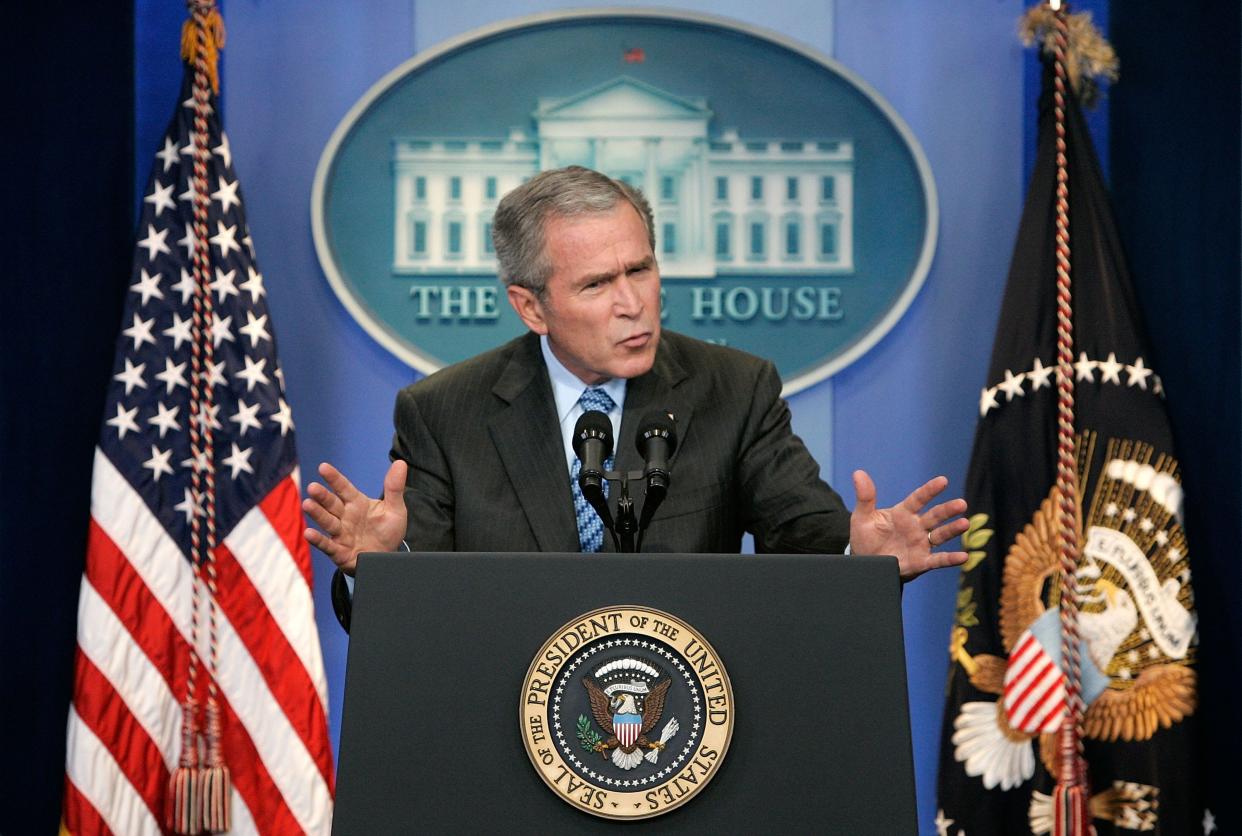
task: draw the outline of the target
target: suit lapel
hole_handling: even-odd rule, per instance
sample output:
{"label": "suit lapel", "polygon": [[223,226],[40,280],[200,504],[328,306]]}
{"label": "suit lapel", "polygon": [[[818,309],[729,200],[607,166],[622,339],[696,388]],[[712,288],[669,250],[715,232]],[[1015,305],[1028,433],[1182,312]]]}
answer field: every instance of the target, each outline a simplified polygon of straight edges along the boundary
{"label": "suit lapel", "polygon": [[577,528],[573,513],[573,503],[550,382],[541,355],[537,335],[528,334],[493,388],[493,392],[509,405],[490,420],[489,429],[496,450],[526,516],[541,551],[578,551]]}

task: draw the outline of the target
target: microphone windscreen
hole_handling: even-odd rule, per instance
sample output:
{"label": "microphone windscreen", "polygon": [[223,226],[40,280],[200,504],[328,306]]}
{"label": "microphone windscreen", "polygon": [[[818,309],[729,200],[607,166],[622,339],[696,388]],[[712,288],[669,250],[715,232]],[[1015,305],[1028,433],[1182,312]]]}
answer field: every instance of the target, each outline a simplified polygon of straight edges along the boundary
{"label": "microphone windscreen", "polygon": [[640,422],[636,442],[640,455],[647,457],[646,447],[649,439],[656,436],[663,437],[667,444],[667,455],[671,456],[677,445],[676,425],[674,419],[667,411],[657,409],[646,412]]}
{"label": "microphone windscreen", "polygon": [[598,438],[603,442],[604,446],[603,458],[607,458],[612,452],[614,444],[611,421],[603,411],[591,410],[583,413],[579,418],[575,425],[572,441],[574,452],[579,458],[583,458],[583,444],[589,438]]}

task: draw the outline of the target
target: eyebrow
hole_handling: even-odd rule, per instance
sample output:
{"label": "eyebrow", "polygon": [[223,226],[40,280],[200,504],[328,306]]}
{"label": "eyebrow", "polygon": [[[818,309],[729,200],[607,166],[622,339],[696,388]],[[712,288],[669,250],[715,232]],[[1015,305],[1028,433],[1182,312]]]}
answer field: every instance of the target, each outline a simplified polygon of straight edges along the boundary
{"label": "eyebrow", "polygon": [[[582,288],[587,286],[596,282],[610,280],[616,277],[618,273],[610,271],[596,274],[592,274],[580,277],[577,283],[577,287]],[[654,266],[655,258],[653,253],[635,262],[629,264],[624,267],[622,272],[629,272],[637,270],[648,269]]]}

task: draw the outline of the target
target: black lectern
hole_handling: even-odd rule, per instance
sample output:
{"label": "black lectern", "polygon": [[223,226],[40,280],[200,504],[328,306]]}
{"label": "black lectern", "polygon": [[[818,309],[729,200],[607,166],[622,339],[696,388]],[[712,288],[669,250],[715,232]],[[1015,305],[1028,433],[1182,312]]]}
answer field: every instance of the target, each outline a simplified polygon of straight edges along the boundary
{"label": "black lectern", "polygon": [[[422,832],[595,832],[624,827],[676,833],[915,833],[917,826],[900,605],[900,583],[894,558],[791,555],[400,554],[363,555],[358,566],[343,713],[334,833],[343,834]],[[727,671],[733,694],[733,730],[728,750],[712,780],[693,799],[663,815],[629,824],[598,818],[567,805],[537,774],[524,746],[519,711],[524,681],[535,655],[561,626],[589,610],[630,604],[665,611],[692,625],[713,647]]]}

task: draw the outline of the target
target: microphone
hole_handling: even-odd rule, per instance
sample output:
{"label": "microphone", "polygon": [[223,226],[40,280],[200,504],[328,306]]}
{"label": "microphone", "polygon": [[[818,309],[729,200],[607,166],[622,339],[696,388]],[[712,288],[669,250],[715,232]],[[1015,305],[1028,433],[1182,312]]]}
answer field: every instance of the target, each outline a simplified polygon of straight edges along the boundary
{"label": "microphone", "polygon": [[673,414],[666,411],[652,410],[645,414],[640,422],[636,440],[638,451],[645,461],[646,493],[639,526],[640,531],[645,530],[660,503],[665,499],[671,479],[668,461],[675,451],[678,442]]}
{"label": "microphone", "polygon": [[611,421],[605,413],[597,410],[590,410],[583,413],[575,424],[572,440],[573,450],[582,463],[579,478],[579,485],[585,498],[595,509],[608,529],[614,528],[604,492],[604,461],[612,454],[614,443]]}

